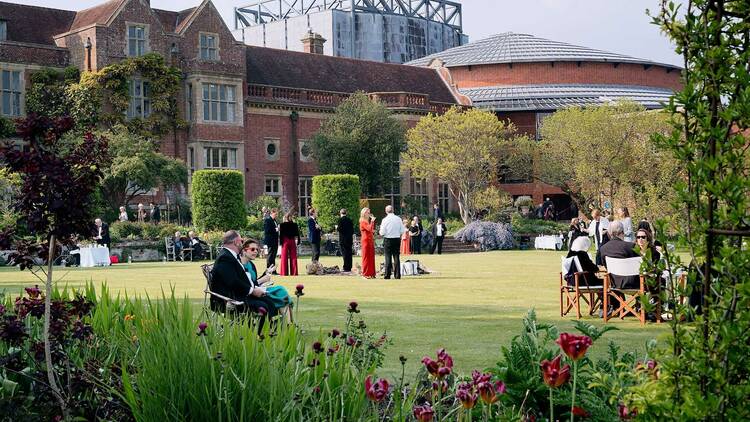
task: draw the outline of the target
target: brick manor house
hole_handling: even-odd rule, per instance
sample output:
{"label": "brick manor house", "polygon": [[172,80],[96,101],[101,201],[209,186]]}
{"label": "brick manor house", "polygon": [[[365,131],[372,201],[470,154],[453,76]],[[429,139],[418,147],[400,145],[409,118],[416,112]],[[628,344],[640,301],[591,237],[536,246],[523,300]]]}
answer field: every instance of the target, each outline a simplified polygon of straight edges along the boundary
{"label": "brick manor house", "polygon": [[[403,66],[323,55],[323,37],[311,33],[300,41],[305,53],[250,46],[237,42],[210,0],[184,11],[169,11],[151,8],[148,0],[112,0],[89,9],[70,11],[0,2],[0,113],[11,118],[25,114],[24,100],[31,73],[45,67],[62,68],[72,65],[84,71],[95,71],[129,57],[156,51],[182,71],[184,81],[178,103],[189,128],[165,136],[161,143],[162,152],[184,159],[191,173],[200,169],[237,169],[245,175],[246,200],[265,194],[281,198],[303,212],[311,197],[312,178],[318,169],[310,154],[309,140],[341,101],[355,91],[363,91],[382,102],[410,127],[427,113],[441,113],[453,105],[476,106],[493,110],[500,118],[513,120],[522,130],[535,136],[540,119],[562,106],[595,103],[618,96],[636,99],[651,108],[679,86],[679,68],[624,56],[587,49],[516,34],[506,34],[451,49]],[[388,189],[388,196],[397,206],[406,194],[425,205],[438,201],[444,210],[457,210],[445,182],[416,179],[404,173]],[[540,202],[543,195],[557,195],[555,201],[564,200],[554,187],[510,179],[498,181],[513,195],[528,194]],[[148,82],[133,78],[129,116],[148,115]]]}

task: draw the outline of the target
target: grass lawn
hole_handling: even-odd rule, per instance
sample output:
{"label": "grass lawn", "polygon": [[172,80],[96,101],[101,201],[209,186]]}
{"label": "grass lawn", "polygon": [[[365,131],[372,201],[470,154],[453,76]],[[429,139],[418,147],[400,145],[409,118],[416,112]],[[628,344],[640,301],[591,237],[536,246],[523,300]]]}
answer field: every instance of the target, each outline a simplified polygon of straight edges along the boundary
{"label": "grass lawn", "polygon": [[[370,329],[376,332],[386,330],[394,342],[387,350],[384,373],[393,376],[400,370],[398,356],[402,354],[408,358],[407,371],[413,373],[424,355],[434,355],[437,348],[444,347],[452,355],[459,371],[464,373],[494,365],[500,355],[501,346],[506,345],[521,330],[521,319],[529,308],[535,308],[540,321],[556,324],[562,330],[572,330],[571,317],[560,318],[558,297],[560,252],[546,251],[496,251],[483,253],[441,255],[422,255],[417,257],[435,273],[426,276],[406,277],[401,280],[365,280],[359,277],[321,276],[277,277],[276,282],[287,287],[292,293],[297,283],[306,285],[299,318],[311,339],[319,334],[345,325],[347,303],[356,300]],[[106,268],[76,269],[62,268],[56,271],[57,278],[62,276],[61,285],[80,286],[91,279],[97,286],[104,281],[115,292],[160,297],[162,290],[167,291],[173,286],[178,296],[187,295],[195,300],[197,307],[202,306],[205,281],[199,267],[201,263],[135,263],[117,265]],[[653,338],[662,340],[669,330],[667,325],[647,324],[644,328],[633,318],[609,322],[621,330],[608,333],[590,352],[601,357],[606,353],[606,339],[615,340],[625,350],[645,351],[645,342]],[[39,282],[31,273],[12,268],[0,268],[0,290],[15,295],[25,286]],[[323,265],[341,265],[341,258],[322,257]],[[601,319],[587,316],[586,321],[601,326]],[[310,259],[304,256],[299,260],[302,268]],[[258,260],[258,268],[262,271],[265,262]],[[376,259],[378,265],[384,258],[379,255]]]}

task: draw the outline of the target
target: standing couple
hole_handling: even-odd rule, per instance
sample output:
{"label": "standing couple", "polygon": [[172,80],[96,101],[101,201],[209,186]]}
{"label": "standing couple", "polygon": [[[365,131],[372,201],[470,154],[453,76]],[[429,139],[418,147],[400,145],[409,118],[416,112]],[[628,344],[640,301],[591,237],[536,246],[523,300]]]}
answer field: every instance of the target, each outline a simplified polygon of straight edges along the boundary
{"label": "standing couple", "polygon": [[[395,279],[401,279],[400,264],[400,250],[401,236],[406,230],[400,217],[394,214],[392,205],[388,205],[385,209],[386,215],[382,222],[379,232],[384,239],[383,243],[385,258],[385,279],[390,279],[392,272]],[[362,276],[369,279],[375,278],[376,273],[375,266],[375,255],[374,238],[375,222],[376,218],[372,215],[369,208],[362,208],[360,219],[360,229],[362,238],[361,242],[362,248]]]}
{"label": "standing couple", "polygon": [[[297,248],[300,243],[300,233],[298,225],[295,221],[293,212],[289,212],[284,216],[284,220],[281,224],[277,223],[278,210],[275,208],[270,210],[264,218],[264,243],[268,249],[268,254],[266,258],[266,263],[269,268],[275,265],[275,260],[278,253],[279,242],[281,246],[281,260],[280,275],[298,275],[297,254]],[[312,261],[316,262],[319,260],[321,247],[322,229],[317,220],[317,212],[313,207],[309,207],[307,224],[308,232],[308,239],[312,247]]]}

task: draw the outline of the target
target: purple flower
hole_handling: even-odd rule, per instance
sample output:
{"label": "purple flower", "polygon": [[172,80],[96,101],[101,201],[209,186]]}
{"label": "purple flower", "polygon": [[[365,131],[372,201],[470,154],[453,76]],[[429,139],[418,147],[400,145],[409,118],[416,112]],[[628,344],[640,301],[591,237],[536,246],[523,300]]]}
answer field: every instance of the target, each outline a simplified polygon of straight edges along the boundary
{"label": "purple flower", "polygon": [[205,336],[207,334],[206,331],[208,324],[205,322],[200,322],[198,326],[198,331],[197,335],[201,336],[201,335]]}
{"label": "purple flower", "polygon": [[91,326],[87,324],[84,324],[80,319],[75,321],[72,333],[72,337],[79,340],[85,340],[89,339],[93,337],[93,330]]}
{"label": "purple flower", "polygon": [[26,332],[24,323],[15,317],[17,316],[9,316],[0,321],[0,338],[10,344],[20,345],[28,335]]}
{"label": "purple flower", "polygon": [[361,312],[358,310],[358,304],[356,301],[352,301],[351,303],[350,301],[347,311],[351,313],[357,313]]}
{"label": "purple flower", "polygon": [[339,330],[334,328],[334,330],[333,328],[330,334],[330,337],[335,338],[339,337],[340,333],[341,334]]}
{"label": "purple flower", "polygon": [[295,295],[298,296],[298,297],[304,295],[303,291],[304,289],[304,285],[302,284],[298,284],[297,286],[296,284]]}
{"label": "purple flower", "polygon": [[41,296],[41,291],[38,286],[38,285],[33,286],[35,287],[28,287],[24,289],[29,296],[30,298],[35,299]]}
{"label": "purple flower", "polygon": [[5,313],[6,309],[4,305],[0,304],[0,316],[3,316]]}
{"label": "purple flower", "polygon": [[321,353],[323,349],[322,344],[321,342],[317,341],[313,343],[312,348],[315,353]]}

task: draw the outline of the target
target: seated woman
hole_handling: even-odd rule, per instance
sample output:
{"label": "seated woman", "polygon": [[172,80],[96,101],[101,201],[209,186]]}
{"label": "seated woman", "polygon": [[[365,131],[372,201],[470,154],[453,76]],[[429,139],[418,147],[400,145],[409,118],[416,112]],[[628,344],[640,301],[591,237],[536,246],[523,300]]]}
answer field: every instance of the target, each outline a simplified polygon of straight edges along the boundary
{"label": "seated woman", "polygon": [[[591,245],[590,237],[586,236],[584,237],[577,237],[573,242],[571,246],[570,251],[567,255],[567,258],[577,257],[585,278],[585,283],[590,286],[597,285],[601,285],[601,281],[595,276],[599,269],[592,261],[587,251],[588,251]],[[573,274],[578,270],[573,265],[568,275],[565,275],[569,285],[574,285],[574,278]],[[584,284],[579,282],[579,286]]]}
{"label": "seated woman", "polygon": [[642,256],[646,257],[648,251],[651,251],[651,257],[652,263],[656,264],[661,259],[661,255],[654,244],[652,233],[648,230],[644,228],[637,229],[636,238],[636,243]]}
{"label": "seated woman", "polygon": [[273,272],[273,266],[269,268],[259,277],[255,266],[252,260],[258,256],[259,250],[258,242],[253,239],[247,239],[243,244],[241,255],[241,260],[242,264],[249,276],[255,286],[261,286],[265,288],[266,292],[266,298],[271,301],[278,312],[284,312],[287,321],[291,322],[292,318],[291,309],[293,302],[286,289],[282,286],[273,286],[270,273]]}

